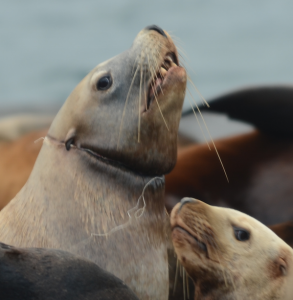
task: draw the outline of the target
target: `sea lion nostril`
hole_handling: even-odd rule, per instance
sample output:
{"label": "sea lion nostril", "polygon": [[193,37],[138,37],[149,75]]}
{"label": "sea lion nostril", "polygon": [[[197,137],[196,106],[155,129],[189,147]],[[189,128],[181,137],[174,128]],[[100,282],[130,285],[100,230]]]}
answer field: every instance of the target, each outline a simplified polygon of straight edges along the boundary
{"label": "sea lion nostril", "polygon": [[163,36],[167,38],[167,37],[164,31],[162,30],[164,29],[162,29],[156,25],[149,25],[151,26],[147,26],[145,29],[149,30],[153,30],[158,32],[159,33]]}
{"label": "sea lion nostril", "polygon": [[181,205],[188,203],[193,202],[191,203],[196,203],[197,201],[198,200],[191,198],[186,197],[182,198],[180,202],[183,204]]}
{"label": "sea lion nostril", "polygon": [[197,200],[192,198],[191,198],[186,197],[182,198],[180,202],[181,204],[180,208],[178,209],[178,213],[179,213],[183,206],[188,203],[192,203],[190,202],[194,203],[198,202]]}

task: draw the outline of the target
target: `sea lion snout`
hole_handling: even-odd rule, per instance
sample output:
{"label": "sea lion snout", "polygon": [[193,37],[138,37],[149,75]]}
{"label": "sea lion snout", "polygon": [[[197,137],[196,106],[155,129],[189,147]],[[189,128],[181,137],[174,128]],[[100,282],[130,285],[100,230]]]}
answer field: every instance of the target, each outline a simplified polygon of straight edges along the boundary
{"label": "sea lion snout", "polygon": [[[177,49],[171,37],[158,26],[152,25],[140,31],[129,49],[113,58],[98,65],[82,80],[68,98],[49,129],[48,136],[59,142],[64,143],[68,151],[75,145],[77,150],[84,150],[95,158],[102,157],[109,162],[115,162],[133,171],[154,176],[169,173],[175,164],[177,155],[177,134],[186,87],[187,77],[186,71],[180,64]],[[69,132],[74,127],[74,138]]]}

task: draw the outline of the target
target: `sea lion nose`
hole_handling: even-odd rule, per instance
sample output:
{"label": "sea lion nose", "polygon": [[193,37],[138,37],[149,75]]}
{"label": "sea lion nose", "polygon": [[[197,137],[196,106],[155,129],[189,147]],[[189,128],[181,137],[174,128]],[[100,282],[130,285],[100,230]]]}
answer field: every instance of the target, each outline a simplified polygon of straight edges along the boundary
{"label": "sea lion nose", "polygon": [[185,198],[182,198],[180,202],[181,202],[181,206],[187,203],[194,202],[192,203],[196,203],[198,200],[191,198],[187,197],[183,197]]}
{"label": "sea lion nose", "polygon": [[194,203],[199,202],[195,199],[186,197],[184,198],[182,198],[180,202],[181,204],[180,208],[178,209],[178,213],[179,213],[183,206],[188,203]]}
{"label": "sea lion nose", "polygon": [[149,26],[148,26],[144,29],[148,30],[152,30],[156,31],[162,35],[163,36],[167,38],[167,37],[164,31],[162,30],[164,29],[162,29],[156,25],[151,25]]}

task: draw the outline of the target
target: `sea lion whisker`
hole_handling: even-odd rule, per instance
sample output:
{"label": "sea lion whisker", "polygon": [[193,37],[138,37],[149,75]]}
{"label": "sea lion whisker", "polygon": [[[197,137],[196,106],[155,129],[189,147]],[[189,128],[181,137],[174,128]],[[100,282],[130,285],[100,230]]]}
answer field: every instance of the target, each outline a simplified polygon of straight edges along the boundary
{"label": "sea lion whisker", "polygon": [[182,268],[183,282],[183,296],[184,300],[186,300],[186,296],[185,283],[185,270],[183,266]]}
{"label": "sea lion whisker", "polygon": [[[149,56],[147,55],[149,66],[150,69],[152,74],[152,78],[156,77],[156,79],[158,79],[157,74],[155,71],[154,67],[151,65],[150,66],[149,60]],[[160,88],[163,95],[164,95],[163,91],[161,87],[161,85],[159,85]],[[163,77],[161,73],[160,68],[158,68],[161,76],[163,79]],[[156,91],[153,87],[154,92],[156,92]]]}
{"label": "sea lion whisker", "polygon": [[154,94],[156,102],[158,106],[160,113],[165,124],[168,131],[169,131],[169,129],[165,119],[162,112],[159,104],[157,98],[155,94]]}
{"label": "sea lion whisker", "polygon": [[139,65],[138,65],[133,77],[128,93],[126,99],[124,106],[124,107],[121,120],[119,130],[117,145],[117,148],[118,150],[120,138],[122,126],[123,121],[125,114],[127,104],[130,94],[135,78],[139,69]]}
{"label": "sea lion whisker", "polygon": [[220,267],[221,270],[224,278],[225,286],[228,287],[228,284],[224,269],[224,268],[220,260],[220,258],[217,250],[216,247],[213,247],[213,248],[218,259],[218,260]]}
{"label": "sea lion whisker", "polygon": [[185,269],[186,280],[186,284],[187,294],[187,299],[190,299],[189,282],[189,276],[187,272],[186,271]]}
{"label": "sea lion whisker", "polygon": [[44,142],[45,137],[41,137],[34,141],[35,144],[39,142],[41,140],[43,140]]}
{"label": "sea lion whisker", "polygon": [[224,166],[217,149],[212,137],[209,130],[207,125],[197,104],[196,103],[196,102],[188,88],[187,89],[191,96],[194,101],[196,107],[199,113],[204,124],[208,134],[210,138],[214,148],[219,160],[223,170],[226,178],[229,183],[229,179]]}
{"label": "sea lion whisker", "polygon": [[227,279],[224,270],[224,268],[220,260],[220,258],[218,252],[218,248],[217,244],[215,240],[212,236],[208,235],[204,232],[203,227],[201,222],[198,222],[200,229],[201,227],[202,235],[209,239],[209,243],[214,251],[218,259],[218,262],[223,275],[226,287],[228,287]]}
{"label": "sea lion whisker", "polygon": [[198,94],[201,98],[203,103],[204,104],[208,107],[210,107],[208,103],[203,96],[199,91],[189,76],[188,74],[187,77],[188,80],[192,85]]}
{"label": "sea lion whisker", "polygon": [[[157,92],[153,83],[153,80],[156,76],[156,79],[158,79],[154,68],[150,63],[149,60],[149,56],[147,53],[147,57],[150,73],[151,71],[151,76],[152,80],[150,84],[150,87],[153,91],[155,95]],[[146,109],[147,110],[148,108],[148,104],[147,102]]]}
{"label": "sea lion whisker", "polygon": [[188,98],[189,102],[195,117],[198,124],[200,128],[202,134],[207,145],[209,149],[210,150],[211,150],[210,146],[207,140],[201,125],[198,118],[193,106],[191,102],[190,98]]}
{"label": "sea lion whisker", "polygon": [[179,269],[178,271],[179,267],[179,262],[180,264],[178,257],[177,260],[176,265],[175,278],[173,288],[173,295],[175,295],[176,285],[177,285],[178,277]]}
{"label": "sea lion whisker", "polygon": [[140,141],[140,134],[141,118],[141,97],[142,83],[143,73],[142,66],[141,64],[140,71],[140,88],[139,93],[138,114],[138,144]]}
{"label": "sea lion whisker", "polygon": [[[128,221],[123,224],[119,225],[118,226],[113,228],[109,231],[105,233],[99,234],[95,233],[91,233],[91,236],[101,236],[99,237],[107,236],[117,231],[125,228],[129,226],[132,218],[131,213],[133,211],[135,211],[134,215],[136,219],[137,219],[141,218],[145,210],[146,206],[144,195],[146,189],[154,180],[158,179],[163,181],[164,180],[160,177],[154,177],[146,183],[141,194],[138,199],[137,202],[136,206],[128,210],[127,213],[129,218]],[[143,207],[139,209],[138,209],[140,202],[141,197],[143,200]],[[139,212],[141,211],[140,215],[137,215],[138,211]]]}
{"label": "sea lion whisker", "polygon": [[137,62],[140,57],[141,59],[141,53],[137,55],[135,60],[133,64],[132,71],[133,74],[135,68],[136,67],[139,65]]}

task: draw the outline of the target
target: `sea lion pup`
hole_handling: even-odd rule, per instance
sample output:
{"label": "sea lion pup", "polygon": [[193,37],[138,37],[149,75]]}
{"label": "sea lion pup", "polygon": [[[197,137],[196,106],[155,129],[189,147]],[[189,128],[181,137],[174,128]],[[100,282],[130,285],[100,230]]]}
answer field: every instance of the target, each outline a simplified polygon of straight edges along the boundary
{"label": "sea lion pup", "polygon": [[82,299],[93,300],[106,300],[110,299],[123,300],[139,300],[134,294],[122,281],[111,274],[105,271],[89,260],[83,259],[68,252],[57,250],[38,248],[16,248],[0,243],[0,290],[1,300],[29,300],[33,299],[48,300],[54,299],[63,300],[78,300]]}
{"label": "sea lion pup", "polygon": [[170,36],[157,26],[150,26],[140,32],[129,50],[99,65],[84,78],[71,94],[57,115],[50,128],[28,181],[21,191],[0,213],[0,240],[8,244],[24,247],[41,247],[54,248],[71,251],[93,261],[125,282],[137,295],[140,299],[168,299],[168,274],[166,233],[163,228],[167,222],[164,204],[164,175],[175,166],[177,151],[177,133],[185,91],[187,78],[185,69],[179,66],[177,50]]}
{"label": "sea lion pup", "polygon": [[174,208],[171,213],[172,239],[178,258],[195,285],[195,299],[207,299],[228,300],[232,299],[277,300],[292,299],[292,295],[286,294],[293,281],[293,250],[283,241],[264,225],[248,215],[232,209],[210,206],[198,200],[190,198],[184,198]]}

